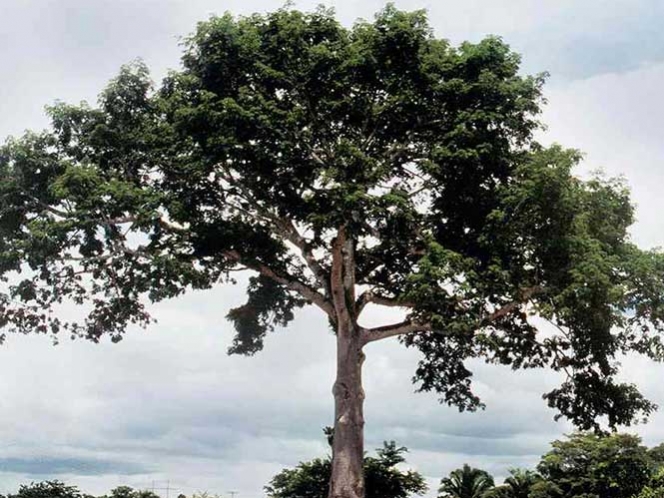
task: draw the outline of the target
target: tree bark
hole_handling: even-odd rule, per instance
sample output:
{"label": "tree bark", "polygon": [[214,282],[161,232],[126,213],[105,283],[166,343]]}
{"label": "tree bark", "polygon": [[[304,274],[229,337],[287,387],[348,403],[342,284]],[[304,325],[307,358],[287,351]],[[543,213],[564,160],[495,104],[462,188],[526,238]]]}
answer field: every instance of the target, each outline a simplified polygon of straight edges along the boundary
{"label": "tree bark", "polygon": [[335,402],[335,422],[334,426],[332,470],[328,498],[365,498],[363,467],[364,447],[364,422],[363,407],[365,398],[361,377],[364,358],[359,330],[348,324],[338,326],[337,339],[337,375],[333,390]]}

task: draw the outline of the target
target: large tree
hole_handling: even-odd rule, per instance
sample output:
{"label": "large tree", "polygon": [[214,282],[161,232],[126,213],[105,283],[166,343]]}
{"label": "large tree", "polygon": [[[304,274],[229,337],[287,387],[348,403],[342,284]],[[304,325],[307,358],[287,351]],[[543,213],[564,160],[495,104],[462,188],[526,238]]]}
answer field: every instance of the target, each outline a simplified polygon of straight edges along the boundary
{"label": "large tree", "polygon": [[[154,89],[143,64],[129,66],[102,92],[98,106],[57,104],[50,108],[52,129],[8,141],[0,151],[0,274],[7,284],[0,295],[0,324],[6,332],[58,334],[118,340],[129,326],[151,322],[145,304],[230,282],[238,269],[250,272],[247,303],[228,313],[237,332],[230,353],[252,355],[261,349],[266,332],[289,323],[300,306],[314,304],[336,334],[335,429],[330,498],[363,497],[363,392],[361,377],[365,345],[393,337],[423,354],[414,376],[420,390],[438,392],[442,402],[473,411],[482,401],[472,392],[467,360],[477,358],[518,368],[547,367],[567,374],[561,387],[545,395],[549,404],[581,427],[592,427],[601,416],[612,426],[628,423],[654,409],[633,386],[616,382],[616,355],[633,350],[660,360],[664,289],[661,278],[664,261],[660,253],[640,251],[628,238],[634,214],[626,187],[617,180],[580,180],[572,174],[581,154],[558,146],[544,147],[532,141],[542,101],[542,77],[521,76],[518,57],[498,37],[454,47],[433,35],[423,11],[405,13],[388,6],[371,21],[344,28],[327,9],[304,13],[285,8],[272,13],[236,18],[227,14],[201,23],[186,43],[182,67]],[[368,305],[401,309],[401,321],[369,327],[361,316]],[[60,306],[69,301],[79,305],[80,319],[65,319]]]}

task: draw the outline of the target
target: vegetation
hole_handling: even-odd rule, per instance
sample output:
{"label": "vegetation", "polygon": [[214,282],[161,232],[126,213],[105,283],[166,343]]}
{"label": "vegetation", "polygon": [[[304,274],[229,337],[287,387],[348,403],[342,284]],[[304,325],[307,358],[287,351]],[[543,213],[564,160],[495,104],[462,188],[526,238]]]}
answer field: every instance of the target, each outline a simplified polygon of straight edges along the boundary
{"label": "vegetation", "polygon": [[[366,487],[365,493],[367,498],[406,498],[414,494],[419,495],[427,491],[427,487],[424,478],[421,474],[412,470],[401,470],[397,466],[406,462],[404,455],[408,449],[404,447],[399,447],[393,441],[384,443],[383,447],[377,450],[377,456],[364,456],[363,468]],[[332,464],[331,457],[325,457],[303,462],[293,469],[285,469],[274,477],[265,489],[267,495],[271,498],[319,498],[328,496]],[[332,443],[331,431],[327,432]]]}
{"label": "vegetation", "polygon": [[90,498],[83,494],[74,486],[69,486],[59,481],[55,480],[53,481],[47,481],[36,483],[32,483],[29,485],[22,485],[16,494],[9,494],[6,498]]}
{"label": "vegetation", "polygon": [[[637,436],[615,433],[611,434],[575,433],[562,440],[554,441],[550,451],[543,455],[536,469],[511,469],[502,484],[497,484],[488,472],[465,464],[441,480],[438,497],[444,498],[664,498],[664,464],[659,457],[661,446],[647,449]],[[427,487],[423,476],[416,471],[404,469],[406,448],[397,446],[394,442],[386,442],[375,456],[365,456],[363,466],[366,478],[366,493],[369,498],[407,498],[426,493]],[[300,463],[294,469],[285,469],[273,477],[264,490],[270,498],[326,498],[329,488],[329,479],[332,469],[331,456]],[[94,498],[83,494],[75,486],[68,486],[58,481],[47,481],[20,487],[16,494],[10,494],[5,498]],[[154,493],[120,486],[100,498],[159,498]],[[213,496],[207,493],[196,493],[191,498],[202,498]]]}
{"label": "vegetation", "polygon": [[487,472],[479,469],[473,468],[466,464],[462,468],[452,471],[449,477],[442,479],[439,491],[441,498],[480,498],[486,495],[486,493],[494,487],[494,479]]}
{"label": "vegetation", "polygon": [[[549,405],[583,429],[598,427],[600,417],[613,427],[647,416],[655,407],[631,385],[618,382],[616,355],[633,351],[660,360],[664,309],[664,256],[634,247],[627,234],[634,214],[628,191],[619,180],[596,178],[584,181],[573,175],[582,154],[559,146],[545,147],[533,141],[541,106],[543,76],[521,76],[518,55],[497,37],[454,47],[433,34],[424,12],[402,12],[389,5],[372,20],[344,28],[326,8],[307,13],[284,8],[272,13],[236,18],[229,14],[200,23],[187,42],[181,68],[154,88],[144,64],[126,66],[102,93],[97,106],[58,104],[51,107],[52,129],[9,140],[0,150],[0,278],[11,284],[0,293],[0,325],[5,332],[65,334],[97,341],[106,335],[118,341],[129,326],[151,323],[146,304],[233,281],[236,270],[250,272],[247,302],[227,315],[237,331],[230,353],[251,355],[262,349],[264,336],[276,326],[287,326],[300,306],[315,305],[336,336],[335,429],[330,498],[365,497],[361,369],[366,344],[393,337],[422,353],[414,378],[420,390],[438,392],[441,401],[468,411],[484,406],[473,390],[466,361],[472,357],[517,368],[549,368],[567,374],[562,386],[544,395]],[[359,324],[366,306],[398,307],[404,316],[396,322],[367,328]],[[74,302],[85,316],[66,320],[59,310],[64,301]]]}
{"label": "vegetation", "polygon": [[592,434],[574,434],[564,441],[555,441],[552,450],[545,455],[538,466],[539,472],[548,480],[555,483],[565,496],[587,495],[592,496],[597,495],[603,498],[628,498],[639,492],[649,482],[653,472],[653,462],[650,460],[646,446],[641,445],[639,437],[625,434],[617,434],[609,437]]}
{"label": "vegetation", "polygon": [[483,470],[471,468],[467,465],[452,472],[449,477],[441,480],[440,498],[622,498],[645,497],[664,495],[664,467],[660,459],[654,457],[659,453],[644,447],[638,437],[626,434],[599,435],[592,433],[576,433],[561,441],[553,441],[551,450],[543,456],[536,470],[513,469],[502,485],[493,487],[493,478]]}

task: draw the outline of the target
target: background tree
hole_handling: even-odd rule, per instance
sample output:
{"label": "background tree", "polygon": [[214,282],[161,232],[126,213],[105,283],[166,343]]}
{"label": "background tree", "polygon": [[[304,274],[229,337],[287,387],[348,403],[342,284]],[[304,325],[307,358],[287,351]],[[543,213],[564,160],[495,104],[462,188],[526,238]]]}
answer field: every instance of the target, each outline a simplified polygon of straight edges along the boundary
{"label": "background tree", "polygon": [[[378,449],[376,457],[365,456],[363,468],[365,479],[367,498],[406,498],[413,495],[420,495],[426,492],[427,487],[423,476],[416,471],[399,469],[398,465],[405,462],[404,454],[408,450],[404,447],[397,447],[395,442],[385,442],[382,448]],[[314,459],[308,462],[303,462],[293,469],[285,469],[274,477],[265,489],[270,498],[320,498],[328,495],[332,466],[331,457]],[[325,433],[330,437],[329,431]]]}
{"label": "background tree", "polygon": [[[420,390],[438,392],[441,401],[471,411],[483,405],[472,389],[467,359],[478,358],[519,368],[546,367],[566,373],[563,385],[545,396],[549,404],[582,428],[594,427],[601,416],[613,427],[648,414],[654,407],[632,386],[616,382],[616,355],[633,350],[660,360],[664,293],[661,253],[640,251],[628,238],[633,212],[626,187],[617,180],[581,180],[572,175],[581,154],[558,146],[545,148],[532,141],[542,100],[543,78],[519,75],[519,58],[498,37],[454,47],[433,35],[423,11],[406,13],[389,6],[370,21],[343,28],[328,9],[305,13],[287,9],[241,18],[225,15],[202,22],[187,42],[182,67],[154,90],[143,64],[126,67],[101,94],[98,106],[58,104],[50,108],[52,130],[10,140],[0,150],[0,276],[8,283],[0,295],[0,324],[5,332],[67,334],[99,341],[105,334],[118,341],[129,326],[150,323],[146,304],[232,281],[237,270],[250,271],[247,302],[228,314],[237,332],[230,353],[252,355],[261,349],[266,333],[291,321],[297,308],[313,303],[336,334],[335,427],[330,498],[356,498],[364,496],[362,367],[365,345],[394,336],[423,354],[414,376]],[[361,318],[367,306],[400,307],[402,320],[370,327]],[[65,320],[62,303],[74,302],[82,316]],[[541,331],[529,317],[531,313],[553,325]]]}
{"label": "background tree", "polygon": [[[650,481],[636,497],[637,498],[664,498],[664,468],[659,467],[654,473],[650,480]],[[658,445],[657,449],[661,449],[662,445]]]}
{"label": "background tree", "polygon": [[494,486],[494,481],[492,476],[487,472],[483,470],[471,467],[465,463],[462,468],[452,471],[448,477],[441,480],[441,485],[439,489],[439,498],[483,498]]}
{"label": "background tree", "polygon": [[539,482],[533,484],[530,490],[529,498],[562,498],[563,494],[561,489],[553,483],[549,481],[544,480],[540,480]]}
{"label": "background tree", "polygon": [[536,472],[530,470],[518,469],[510,469],[509,472],[510,475],[506,478],[503,485],[497,487],[485,494],[485,498],[531,498],[531,494],[535,485],[543,481],[543,477]]}
{"label": "background tree", "polygon": [[664,468],[664,443],[655,446],[651,448],[649,448],[648,453],[649,457],[653,464],[656,469],[660,469]]}
{"label": "background tree", "polygon": [[568,437],[566,441],[556,441],[552,443],[552,450],[543,456],[538,469],[545,478],[556,485],[562,492],[564,497],[573,497],[585,495],[604,498],[629,498],[639,493],[651,480],[653,467],[646,447],[642,445],[639,437],[627,434],[598,435],[577,433]]}
{"label": "background tree", "polygon": [[510,469],[510,474],[505,480],[505,485],[509,492],[508,496],[511,498],[530,498],[530,494],[533,486],[542,480],[542,477],[537,473],[533,471],[521,469]]}
{"label": "background tree", "polygon": [[7,498],[91,498],[87,495],[83,495],[76,486],[69,486],[57,480],[46,481],[20,486],[17,494],[9,494]]}
{"label": "background tree", "polygon": [[129,486],[119,486],[113,489],[112,489],[109,495],[101,498],[159,498],[157,494],[149,490],[137,490]]}

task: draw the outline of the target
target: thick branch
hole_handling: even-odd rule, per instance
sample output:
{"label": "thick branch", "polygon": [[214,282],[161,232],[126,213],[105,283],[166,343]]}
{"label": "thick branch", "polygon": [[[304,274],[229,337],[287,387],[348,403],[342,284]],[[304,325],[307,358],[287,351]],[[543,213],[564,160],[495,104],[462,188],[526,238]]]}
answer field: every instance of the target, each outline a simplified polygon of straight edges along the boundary
{"label": "thick branch", "polygon": [[433,331],[432,323],[407,320],[405,321],[390,325],[366,329],[362,329],[362,343],[364,344],[388,338],[406,334]]}
{"label": "thick branch", "polygon": [[299,232],[291,220],[285,219],[278,216],[273,213],[267,208],[263,207],[255,196],[243,186],[240,182],[236,181],[231,173],[222,169],[219,172],[222,177],[228,184],[233,186],[239,193],[238,195],[251,205],[256,212],[252,212],[248,210],[226,202],[226,206],[239,211],[252,218],[263,221],[272,227],[273,231],[281,238],[290,242],[298,248],[307,266],[312,273],[317,282],[323,289],[327,289],[328,285],[324,270],[318,261],[314,256],[306,240]]}
{"label": "thick branch", "polygon": [[356,301],[355,307],[357,316],[359,316],[365,307],[370,303],[388,307],[396,307],[413,308],[416,304],[412,302],[402,301],[395,299],[382,296],[375,294],[371,289],[362,293]]}
{"label": "thick branch", "polygon": [[300,294],[301,296],[315,304],[327,314],[331,317],[335,317],[334,308],[326,298],[315,290],[292,276],[285,276],[278,273],[266,265],[258,262],[248,262],[243,260],[239,252],[233,250],[222,253],[228,258],[251,269]]}
{"label": "thick branch", "polygon": [[280,219],[278,225],[282,231],[282,235],[299,249],[308,267],[314,276],[319,285],[325,289],[329,287],[325,273],[319,262],[314,256],[308,243],[304,237],[299,232],[292,222],[293,221]]}
{"label": "thick branch", "polygon": [[[362,329],[363,339],[364,344],[387,338],[406,334],[433,331],[432,323],[426,322],[420,322],[411,320],[407,320],[402,322],[385,326],[367,329]],[[478,324],[478,328],[487,325],[500,319],[508,315],[516,310],[535,295],[544,290],[539,286],[532,286],[521,291],[520,300],[512,302],[500,308],[492,313]],[[407,303],[401,303],[396,300],[378,297],[376,301],[371,292],[369,291],[361,296],[358,302],[363,302],[365,306],[368,302],[378,302],[383,301],[379,303],[387,306],[398,306],[409,307]]]}
{"label": "thick branch", "polygon": [[485,325],[496,321],[510,314],[518,309],[535,295],[543,291],[543,289],[539,286],[534,286],[522,290],[519,299],[508,304],[496,310],[483,320],[483,325]]}

